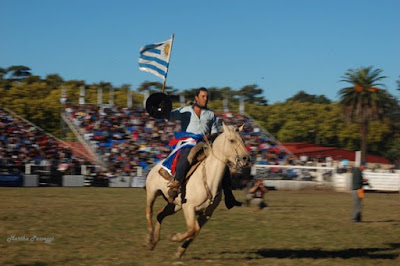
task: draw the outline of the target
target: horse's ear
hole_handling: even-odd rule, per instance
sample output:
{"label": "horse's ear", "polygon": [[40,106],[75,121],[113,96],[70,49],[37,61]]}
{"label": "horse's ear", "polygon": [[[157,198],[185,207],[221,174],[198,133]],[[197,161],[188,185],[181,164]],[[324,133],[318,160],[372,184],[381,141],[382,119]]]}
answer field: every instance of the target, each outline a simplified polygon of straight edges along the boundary
{"label": "horse's ear", "polygon": [[242,132],[244,128],[245,123],[244,125],[243,123],[242,127],[241,125],[238,130],[240,131],[238,132]]}
{"label": "horse's ear", "polygon": [[228,130],[228,129],[227,125],[223,122],[222,121],[223,128],[223,132],[227,132]]}

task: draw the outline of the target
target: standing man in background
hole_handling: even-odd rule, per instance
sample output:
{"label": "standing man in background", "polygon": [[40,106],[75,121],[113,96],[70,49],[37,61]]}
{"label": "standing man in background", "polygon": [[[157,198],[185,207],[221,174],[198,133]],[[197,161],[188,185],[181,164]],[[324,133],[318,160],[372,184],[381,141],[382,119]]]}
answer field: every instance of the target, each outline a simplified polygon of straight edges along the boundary
{"label": "standing man in background", "polygon": [[362,162],[359,167],[354,167],[352,173],[352,185],[353,207],[353,216],[352,221],[355,222],[361,222],[362,200],[364,197],[364,193],[363,186],[364,182],[368,182],[366,181],[368,180],[363,178],[363,173],[362,173],[365,169],[365,162]]}

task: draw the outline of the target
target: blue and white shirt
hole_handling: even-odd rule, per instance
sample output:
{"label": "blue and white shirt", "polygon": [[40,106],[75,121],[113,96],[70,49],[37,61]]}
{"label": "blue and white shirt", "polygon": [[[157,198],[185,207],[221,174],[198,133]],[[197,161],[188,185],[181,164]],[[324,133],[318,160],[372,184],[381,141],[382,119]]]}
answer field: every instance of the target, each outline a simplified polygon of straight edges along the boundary
{"label": "blue and white shirt", "polygon": [[187,106],[181,107],[176,109],[171,112],[170,117],[171,121],[177,120],[181,121],[182,132],[188,132],[196,134],[200,134],[202,135],[209,134],[218,133],[217,118],[213,111],[207,108],[201,110],[200,118],[198,117],[193,108],[193,106]]}

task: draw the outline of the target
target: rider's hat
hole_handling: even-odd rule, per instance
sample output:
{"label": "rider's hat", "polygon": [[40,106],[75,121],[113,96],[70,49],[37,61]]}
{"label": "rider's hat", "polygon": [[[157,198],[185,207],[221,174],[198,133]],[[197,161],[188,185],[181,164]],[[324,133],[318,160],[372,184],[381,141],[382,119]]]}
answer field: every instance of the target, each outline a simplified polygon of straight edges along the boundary
{"label": "rider's hat", "polygon": [[163,93],[155,93],[150,95],[146,101],[146,109],[150,116],[151,116],[158,119],[165,118],[169,118],[171,110],[172,110],[172,102],[170,96],[167,95]]}

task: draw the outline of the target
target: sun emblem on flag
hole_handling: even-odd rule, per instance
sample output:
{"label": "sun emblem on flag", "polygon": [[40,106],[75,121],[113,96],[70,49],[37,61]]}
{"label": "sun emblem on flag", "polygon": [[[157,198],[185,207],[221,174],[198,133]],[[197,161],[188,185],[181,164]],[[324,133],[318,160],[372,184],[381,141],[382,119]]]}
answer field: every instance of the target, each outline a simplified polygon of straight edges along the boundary
{"label": "sun emblem on flag", "polygon": [[170,51],[170,45],[168,42],[164,47],[163,52],[165,56],[168,56]]}

